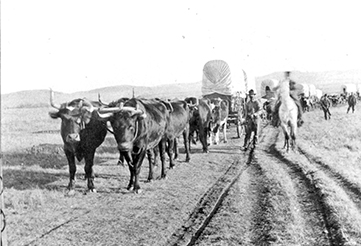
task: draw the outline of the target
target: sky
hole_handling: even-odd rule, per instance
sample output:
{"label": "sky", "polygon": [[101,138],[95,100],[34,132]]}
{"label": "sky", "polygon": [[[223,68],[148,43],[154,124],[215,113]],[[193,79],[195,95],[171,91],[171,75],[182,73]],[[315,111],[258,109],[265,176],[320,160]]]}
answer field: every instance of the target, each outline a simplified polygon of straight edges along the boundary
{"label": "sky", "polygon": [[244,69],[251,76],[261,76],[277,71],[293,70],[304,71],[318,71],[360,69],[361,61],[361,42],[359,1],[256,1],[211,1],[186,1],[154,0],[150,1],[72,0],[3,0],[1,4],[1,94],[24,90],[49,89],[68,93],[118,85],[153,85],[196,82],[202,80],[204,64],[210,60],[221,59],[227,62],[232,70]]}

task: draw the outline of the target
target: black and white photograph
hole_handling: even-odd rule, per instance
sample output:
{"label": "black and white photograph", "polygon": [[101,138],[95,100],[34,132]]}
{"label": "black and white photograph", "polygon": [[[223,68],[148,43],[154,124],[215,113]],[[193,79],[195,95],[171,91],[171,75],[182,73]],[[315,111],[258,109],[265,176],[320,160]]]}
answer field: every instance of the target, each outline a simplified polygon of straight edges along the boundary
{"label": "black and white photograph", "polygon": [[361,244],[361,17],[359,1],[232,0],[154,1],[94,0],[3,0],[1,5],[1,98],[0,213],[1,246],[79,246],[83,245],[126,246],[264,246],[356,246]]}

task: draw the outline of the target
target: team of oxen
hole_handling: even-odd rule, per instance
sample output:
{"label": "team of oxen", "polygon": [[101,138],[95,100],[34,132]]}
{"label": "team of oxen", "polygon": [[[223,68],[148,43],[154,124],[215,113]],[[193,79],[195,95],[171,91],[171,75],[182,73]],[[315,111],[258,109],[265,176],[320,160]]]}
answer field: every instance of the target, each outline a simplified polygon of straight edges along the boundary
{"label": "team of oxen", "polygon": [[61,134],[64,144],[64,151],[68,161],[70,178],[68,186],[69,193],[74,193],[76,168],[75,157],[78,161],[85,160],[85,175],[88,191],[95,192],[94,181],[94,173],[93,168],[95,151],[103,143],[108,131],[114,135],[120,155],[119,162],[127,162],[130,173],[130,179],[127,188],[137,193],[140,191],[139,176],[143,161],[147,156],[149,163],[149,170],[148,181],[153,180],[153,167],[159,154],[161,165],[161,178],[166,178],[166,153],[168,156],[170,169],[174,167],[174,159],[178,157],[177,138],[183,136],[186,157],[184,161],[189,162],[190,158],[190,145],[194,140],[194,136],[198,138],[202,145],[203,152],[208,152],[208,144],[219,143],[219,132],[223,127],[224,141],[227,141],[226,134],[226,126],[228,114],[228,104],[227,100],[217,99],[211,100],[207,99],[189,98],[171,101],[158,99],[122,98],[110,103],[101,102],[100,97],[97,102],[86,99],[78,99],[58,105],[54,101],[54,93],[50,91],[50,105],[58,111],[48,113],[51,117],[61,119]]}

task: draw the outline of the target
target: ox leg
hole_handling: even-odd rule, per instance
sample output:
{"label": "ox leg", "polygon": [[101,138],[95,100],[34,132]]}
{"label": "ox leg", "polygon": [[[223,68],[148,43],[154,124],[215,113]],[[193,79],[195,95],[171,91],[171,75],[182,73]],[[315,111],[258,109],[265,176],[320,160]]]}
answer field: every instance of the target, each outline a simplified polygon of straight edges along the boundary
{"label": "ox leg", "polygon": [[134,158],[133,157],[134,161],[133,171],[134,173],[134,184],[133,191],[136,193],[140,193],[141,191],[139,183],[139,174],[141,170],[141,166],[146,154],[146,152],[147,151],[143,150]]}
{"label": "ox leg", "polygon": [[207,133],[207,129],[201,129],[199,132],[199,138],[201,142],[203,151],[203,153],[208,153],[207,135],[208,131]]}
{"label": "ox leg", "polygon": [[189,162],[190,160],[190,142],[188,138],[189,134],[188,131],[184,131],[183,134],[184,144],[186,155],[186,160],[184,161]]}
{"label": "ox leg", "polygon": [[129,190],[133,187],[134,183],[135,172],[134,169],[134,163],[128,162],[128,165],[130,173],[130,178],[127,188],[127,190]]}
{"label": "ox leg", "polygon": [[226,122],[223,126],[223,131],[224,143],[227,143],[228,142],[226,134]]}
{"label": "ox leg", "polygon": [[159,144],[159,148],[161,163],[162,168],[161,169],[161,179],[166,178],[166,174],[165,161],[165,157],[166,141],[163,139],[162,139]]}
{"label": "ox leg", "polygon": [[124,166],[124,156],[120,153],[117,165],[121,165]]}
{"label": "ox leg", "polygon": [[178,145],[178,141],[176,137],[174,140],[174,146],[173,144],[174,148],[174,159],[173,157],[174,160],[178,159],[179,154]]}
{"label": "ox leg", "polygon": [[158,162],[159,150],[158,146],[157,146],[153,148],[152,154],[154,154],[154,166],[158,166]]}
{"label": "ox leg", "polygon": [[128,163],[128,167],[130,172],[130,178],[127,188],[129,190],[133,187],[134,181],[134,160],[130,152],[125,152],[121,153],[124,157],[127,163]]}
{"label": "ox leg", "polygon": [[68,187],[67,187],[69,191],[70,191],[74,190],[75,182],[75,177],[76,169],[74,153],[71,151],[65,149],[65,153],[68,161],[69,171],[69,180]]}
{"label": "ox leg", "polygon": [[147,181],[150,182],[154,179],[153,176],[154,170],[153,172],[154,162],[154,151],[152,150],[147,150],[147,154],[149,165],[149,172]]}
{"label": "ox leg", "polygon": [[87,180],[87,186],[90,192],[96,192],[94,185],[94,176],[93,167],[93,163],[95,151],[94,149],[93,151],[87,152],[84,157],[85,161],[85,166],[84,168],[85,172],[85,176]]}
{"label": "ox leg", "polygon": [[219,133],[220,131],[219,126],[216,132],[214,132],[214,144],[217,145],[219,144]]}
{"label": "ox leg", "polygon": [[193,134],[189,133],[188,140],[189,151],[191,151],[191,146],[193,139]]}
{"label": "ox leg", "polygon": [[[170,169],[174,168],[173,155],[175,141],[174,138],[170,138],[172,139],[168,139],[168,151],[167,151],[169,159],[169,165]],[[163,163],[163,160],[162,161]]]}

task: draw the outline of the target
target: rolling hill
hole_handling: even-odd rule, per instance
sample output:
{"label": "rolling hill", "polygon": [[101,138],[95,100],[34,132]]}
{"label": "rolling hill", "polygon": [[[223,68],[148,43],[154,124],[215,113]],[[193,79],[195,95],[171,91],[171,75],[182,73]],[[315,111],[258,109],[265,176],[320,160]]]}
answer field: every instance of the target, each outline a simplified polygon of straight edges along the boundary
{"label": "rolling hill", "polygon": [[[55,92],[55,101],[58,103],[69,101],[76,98],[87,98],[91,100],[97,100],[99,92],[103,101],[108,102],[123,97],[132,97],[134,88],[134,95],[137,97],[151,98],[155,97],[164,98],[177,98],[182,99],[189,96],[201,97],[201,81],[197,82],[189,83],[170,84],[155,86],[142,86],[122,85],[109,87],[105,87],[87,91],[81,91],[73,93],[67,93]],[[349,70],[347,71],[336,71],[314,72],[303,72],[295,71],[291,73],[291,78],[297,82],[302,83],[310,83],[315,85],[324,92],[331,93],[341,93],[341,84],[350,83],[354,83],[361,84],[361,70]],[[29,91],[22,91],[1,95],[1,108],[42,107],[49,107],[49,90],[31,90]],[[257,91],[259,91],[261,82],[266,79],[283,79],[283,72],[276,72],[260,77],[256,77],[256,81]]]}
{"label": "rolling hill", "polygon": [[[72,100],[76,98],[87,98],[91,100],[98,100],[98,92],[101,96],[101,101],[108,102],[123,97],[132,97],[134,88],[134,93],[135,97],[154,98],[152,97],[167,98],[177,98],[181,99],[190,96],[201,97],[201,82],[194,82],[196,83],[173,84],[154,86],[140,86],[122,85],[102,88],[86,91],[81,91],[73,93],[67,93],[55,92],[55,103],[61,103]],[[49,107],[49,90],[32,90],[28,91],[22,91],[1,95],[1,108],[20,108],[25,107],[29,108],[34,107]]]}

